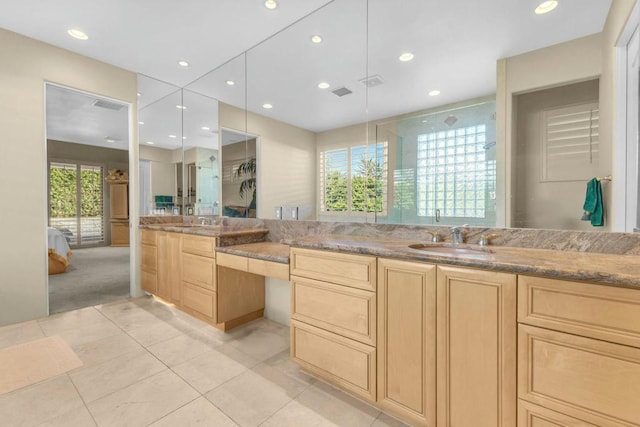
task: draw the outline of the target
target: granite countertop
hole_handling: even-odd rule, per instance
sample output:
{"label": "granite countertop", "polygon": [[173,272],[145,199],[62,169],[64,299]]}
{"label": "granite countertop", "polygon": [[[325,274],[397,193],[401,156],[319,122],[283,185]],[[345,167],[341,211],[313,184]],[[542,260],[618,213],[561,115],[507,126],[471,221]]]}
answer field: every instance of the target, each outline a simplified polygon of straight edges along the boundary
{"label": "granite countertop", "polygon": [[295,247],[336,251],[443,264],[487,269],[499,271],[564,279],[594,282],[602,284],[640,289],[640,255],[625,255],[577,252],[569,252],[553,250],[492,246],[484,247],[468,244],[459,245],[464,253],[457,254],[430,252],[424,250],[409,248],[410,244],[420,243],[438,246],[452,246],[446,243],[434,244],[426,242],[344,235],[315,235],[288,240],[284,242]]}
{"label": "granite countertop", "polygon": [[222,247],[217,247],[216,252],[224,253],[279,263],[285,264],[289,264],[289,258],[290,246],[285,244],[272,242],[259,242],[253,243]]}
{"label": "granite countertop", "polygon": [[156,224],[140,224],[138,228],[152,230],[172,232],[214,237],[233,237],[251,235],[265,235],[270,231],[266,228],[260,227],[245,227],[237,226],[215,225],[216,226],[181,223],[158,223]]}

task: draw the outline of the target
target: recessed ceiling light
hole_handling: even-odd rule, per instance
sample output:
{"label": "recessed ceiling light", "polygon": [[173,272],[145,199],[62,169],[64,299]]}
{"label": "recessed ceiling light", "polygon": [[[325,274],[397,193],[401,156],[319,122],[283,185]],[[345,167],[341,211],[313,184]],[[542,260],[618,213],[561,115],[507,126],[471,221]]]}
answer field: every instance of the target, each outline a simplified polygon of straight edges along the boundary
{"label": "recessed ceiling light", "polygon": [[403,62],[407,62],[412,60],[414,58],[414,54],[410,52],[405,52],[399,56],[399,60]]}
{"label": "recessed ceiling light", "polygon": [[182,139],[185,140],[188,138],[185,136],[183,136]]}
{"label": "recessed ceiling light", "polygon": [[186,110],[187,108],[186,106],[182,105],[176,105],[176,108],[179,109]]}
{"label": "recessed ceiling light", "polygon": [[69,29],[67,32],[69,35],[77,39],[82,40],[86,40],[89,38],[88,35],[81,31],[77,29]]}
{"label": "recessed ceiling light", "polygon": [[177,136],[173,134],[168,135],[169,138],[176,138]]}
{"label": "recessed ceiling light", "polygon": [[268,103],[266,103],[261,106],[265,109],[272,109],[273,107],[273,105]]}
{"label": "recessed ceiling light", "polygon": [[139,121],[138,124],[140,125],[144,125],[145,124],[144,121]]}
{"label": "recessed ceiling light", "polygon": [[226,80],[226,84],[230,86],[231,86],[235,85],[235,81],[231,80]]}
{"label": "recessed ceiling light", "polygon": [[204,126],[200,128],[202,129],[200,130],[209,131],[210,129],[210,128],[206,126]]}
{"label": "recessed ceiling light", "polygon": [[318,44],[322,42],[323,40],[321,36],[319,35],[314,35],[311,37],[311,41],[316,44]]}
{"label": "recessed ceiling light", "polygon": [[137,95],[139,98],[142,94],[138,92]]}
{"label": "recessed ceiling light", "polygon": [[556,8],[558,4],[558,1],[554,0],[549,0],[541,3],[536,7],[535,12],[537,14],[544,14],[549,12]]}
{"label": "recessed ceiling light", "polygon": [[154,142],[152,141],[147,141],[146,144],[153,145],[154,145]]}
{"label": "recessed ceiling light", "polygon": [[269,9],[275,9],[277,6],[277,2],[274,0],[266,0],[264,3],[265,7]]}
{"label": "recessed ceiling light", "polygon": [[116,140],[110,137],[105,137],[105,141],[111,143],[115,143],[116,141]]}
{"label": "recessed ceiling light", "polygon": [[433,90],[428,93],[429,96],[438,96],[441,92],[438,90]]}
{"label": "recessed ceiling light", "polygon": [[326,89],[330,87],[329,83],[325,82],[322,82],[317,85],[318,87],[318,88],[322,89]]}
{"label": "recessed ceiling light", "polygon": [[178,63],[181,67],[189,67],[189,65],[190,65],[188,61],[184,60],[179,60]]}

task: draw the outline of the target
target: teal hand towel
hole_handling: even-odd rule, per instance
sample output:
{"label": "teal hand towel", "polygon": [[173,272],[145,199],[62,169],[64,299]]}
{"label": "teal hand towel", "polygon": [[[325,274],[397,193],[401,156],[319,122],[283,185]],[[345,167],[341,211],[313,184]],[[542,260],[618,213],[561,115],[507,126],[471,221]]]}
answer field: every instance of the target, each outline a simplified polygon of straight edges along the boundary
{"label": "teal hand towel", "polygon": [[602,191],[601,182],[596,178],[592,178],[587,184],[585,200],[583,207],[585,214],[583,217],[591,221],[592,226],[604,226],[604,213]]}

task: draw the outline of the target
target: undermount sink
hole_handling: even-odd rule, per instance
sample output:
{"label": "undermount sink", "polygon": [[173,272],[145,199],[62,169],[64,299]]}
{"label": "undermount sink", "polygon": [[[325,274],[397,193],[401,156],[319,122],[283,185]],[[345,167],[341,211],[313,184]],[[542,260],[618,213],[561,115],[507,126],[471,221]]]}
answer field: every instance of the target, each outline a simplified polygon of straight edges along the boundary
{"label": "undermount sink", "polygon": [[488,256],[494,252],[489,249],[484,247],[478,247],[463,245],[435,244],[427,244],[421,243],[419,244],[415,244],[409,245],[409,248],[415,249],[440,255],[459,256],[473,256],[477,257],[479,256],[483,257]]}
{"label": "undermount sink", "polygon": [[166,225],[170,227],[181,228],[218,228],[221,226],[217,225],[202,224],[194,223],[189,224],[185,223],[181,223],[177,224],[168,224]]}

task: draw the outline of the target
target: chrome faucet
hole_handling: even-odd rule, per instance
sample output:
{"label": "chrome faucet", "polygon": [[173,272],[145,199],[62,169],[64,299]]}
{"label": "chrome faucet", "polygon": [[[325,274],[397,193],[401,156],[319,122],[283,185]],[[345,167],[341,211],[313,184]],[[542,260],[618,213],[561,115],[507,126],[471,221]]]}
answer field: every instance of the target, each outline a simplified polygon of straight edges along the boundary
{"label": "chrome faucet", "polygon": [[460,244],[464,243],[464,231],[459,227],[455,226],[451,228],[451,229],[453,240],[453,244]]}
{"label": "chrome faucet", "polygon": [[431,242],[438,243],[438,242],[442,242],[442,238],[438,232],[427,231],[425,232],[431,236]]}
{"label": "chrome faucet", "polygon": [[198,222],[199,220],[200,225],[206,225],[207,223],[207,218],[203,217],[198,217]]}

